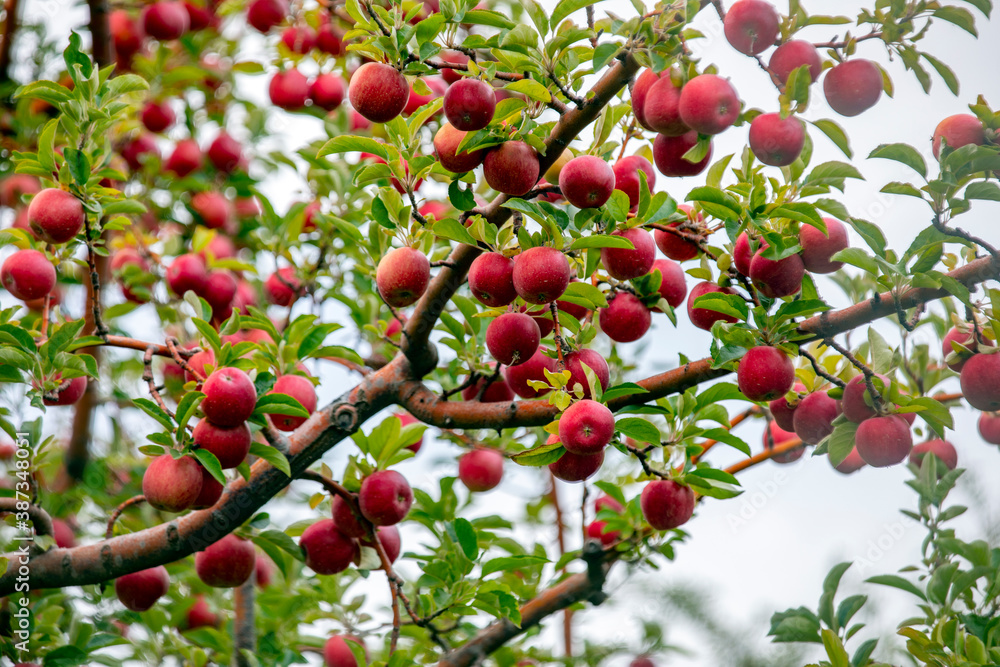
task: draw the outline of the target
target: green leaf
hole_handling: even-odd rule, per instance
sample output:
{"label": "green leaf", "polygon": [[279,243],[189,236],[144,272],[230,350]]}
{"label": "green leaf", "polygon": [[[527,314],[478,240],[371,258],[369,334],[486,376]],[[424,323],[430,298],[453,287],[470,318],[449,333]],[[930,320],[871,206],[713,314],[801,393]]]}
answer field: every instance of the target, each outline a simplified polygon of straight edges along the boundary
{"label": "green leaf", "polygon": [[826,439],[829,458],[832,465],[836,466],[844,461],[854,448],[855,436],[858,425],[843,418],[839,419],[834,422],[834,430],[830,436]]}
{"label": "green leaf", "polygon": [[900,576],[888,574],[889,575],[878,575],[867,579],[866,582],[896,588],[910,593],[925,601],[927,600],[925,594],[910,581]]}
{"label": "green leaf", "polygon": [[462,23],[482,25],[498,28],[505,30],[511,30],[517,25],[504,15],[495,11],[480,9],[471,9],[465,13]]}
{"label": "green leaf", "polygon": [[954,95],[958,95],[960,88],[959,82],[954,72],[945,63],[925,52],[921,54],[932,66],[942,78],[949,89]]}
{"label": "green leaf", "polygon": [[431,228],[432,233],[436,236],[472,246],[476,246],[477,242],[463,225],[454,218],[446,218],[435,222]]}
{"label": "green leaf", "polygon": [[291,471],[289,463],[285,455],[270,445],[258,442],[252,442],[249,453],[266,461],[289,477],[291,477]]}
{"label": "green leaf", "polygon": [[288,395],[279,393],[268,392],[259,397],[253,415],[273,414],[284,415],[299,417],[308,417],[309,413],[301,404],[298,400]]}
{"label": "green leaf", "polygon": [[471,560],[476,560],[479,552],[479,547],[477,535],[474,527],[467,519],[459,518],[454,521],[454,528],[457,540],[467,558]]}
{"label": "green leaf", "polygon": [[823,119],[810,122],[821,131],[849,158],[853,158],[853,152],[850,146],[848,137],[845,131],[834,121],[827,119]]}
{"label": "green leaf", "polygon": [[610,401],[615,398],[631,395],[647,393],[649,391],[635,383],[624,383],[610,388],[604,392],[602,399],[606,402]]}
{"label": "green leaf", "polygon": [[451,182],[448,189],[449,201],[455,208],[461,211],[468,211],[474,209],[477,205],[475,199],[475,195],[472,188],[464,189],[461,186],[461,181],[457,180]]}
{"label": "green leaf", "polygon": [[109,102],[122,95],[134,92],[149,90],[149,84],[141,76],[125,73],[127,74],[120,74],[109,79],[101,86],[100,95],[102,99],[102,106],[106,106]]}
{"label": "green leaf", "polygon": [[212,476],[215,480],[224,485],[226,484],[226,479],[220,463],[216,455],[206,449],[198,448],[193,451],[195,456],[201,464]]}
{"label": "green leaf", "polygon": [[966,199],[973,199],[993,201],[1000,201],[1000,186],[991,181],[972,182],[966,189],[965,194]]}
{"label": "green leaf", "polygon": [[887,159],[899,162],[908,166],[913,169],[923,177],[926,178],[927,170],[926,164],[921,154],[914,147],[901,143],[895,143],[893,144],[882,144],[877,147],[869,154],[869,158],[878,158]]}
{"label": "green leaf", "polygon": [[879,272],[878,269],[878,264],[864,249],[851,247],[837,252],[831,257],[831,261],[840,261],[862,269],[870,274],[877,276]]}
{"label": "green leaf", "polygon": [[659,444],[662,436],[658,428],[650,422],[644,419],[635,417],[618,418],[615,425],[617,430],[623,434],[641,443]]}
{"label": "green leaf", "polygon": [[933,12],[933,16],[954,24],[973,35],[978,37],[978,32],[975,25],[975,19],[971,13],[966,9],[952,5],[941,7]]}
{"label": "green leaf", "polygon": [[543,564],[550,562],[546,557],[524,554],[511,556],[499,557],[490,560],[483,564],[481,576],[485,577],[490,574],[501,571],[511,571]]}
{"label": "green leaf", "polygon": [[505,90],[520,93],[531,99],[546,103],[551,102],[552,98],[550,93],[546,87],[537,81],[530,79],[522,79],[522,80],[509,83],[503,87]]}
{"label": "green leaf", "polygon": [[85,325],[85,321],[82,317],[81,319],[68,322],[58,327],[50,338],[43,346],[46,352],[48,359],[53,360],[58,353],[65,351],[71,345]]}
{"label": "green leaf", "polygon": [[872,360],[872,367],[875,372],[885,374],[891,371],[893,363],[894,352],[882,335],[873,327],[869,327],[868,332],[869,350],[869,354]]}
{"label": "green leaf", "polygon": [[749,309],[745,300],[738,295],[733,294],[715,293],[707,293],[697,298],[693,303],[693,307],[721,313],[735,317],[742,321],[747,321],[749,314]]}
{"label": "green leaf", "polygon": [[372,138],[352,135],[341,135],[330,140],[320,148],[317,154],[318,158],[333,154],[339,154],[353,152],[367,152],[385,159],[389,159],[384,144]]}
{"label": "green leaf", "polygon": [[543,444],[536,447],[519,453],[512,456],[512,460],[516,463],[523,466],[541,467],[557,461],[561,458],[565,451],[560,441],[549,444]]}
{"label": "green leaf", "polygon": [[143,398],[136,398],[131,402],[141,409],[158,422],[166,429],[172,432],[174,428],[174,423],[167,413],[151,400]]}
{"label": "green leaf", "polygon": [[601,234],[591,234],[593,235],[576,238],[570,246],[572,250],[577,250],[593,248],[609,248],[634,249],[634,245],[627,239],[623,237]]}
{"label": "green leaf", "polygon": [[855,652],[851,662],[852,667],[862,667],[869,664],[870,657],[878,643],[878,639],[869,639],[862,643]]}
{"label": "green leaf", "polygon": [[924,193],[919,189],[909,183],[899,182],[889,182],[879,190],[884,193],[914,197],[922,199],[924,198]]}
{"label": "green leaf", "polygon": [[595,5],[602,0],[561,0],[556,5],[550,19],[550,25],[553,30],[567,17],[571,14],[589,5]]}
{"label": "green leaf", "polygon": [[85,186],[90,177],[91,167],[89,159],[84,152],[72,147],[64,147],[63,152],[68,167],[77,185]]}
{"label": "green leaf", "polygon": [[832,667],[850,667],[849,658],[841,640],[833,630],[827,629],[823,629],[821,633],[822,640],[828,656],[830,659]]}

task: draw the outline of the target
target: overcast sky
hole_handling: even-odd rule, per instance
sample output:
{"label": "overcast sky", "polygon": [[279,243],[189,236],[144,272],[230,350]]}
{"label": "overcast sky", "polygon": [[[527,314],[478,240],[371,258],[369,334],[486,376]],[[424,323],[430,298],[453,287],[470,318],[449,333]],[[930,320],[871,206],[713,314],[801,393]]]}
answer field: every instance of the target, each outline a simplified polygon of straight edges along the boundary
{"label": "overcast sky", "polygon": [[[668,641],[693,651],[687,656],[664,655],[656,661],[662,665],[709,667],[720,663],[689,623],[665,615],[655,590],[684,586],[698,587],[709,596],[718,619],[763,645],[771,613],[802,604],[815,608],[824,575],[837,561],[866,559],[844,577],[843,594],[867,593],[881,612],[861,637],[892,634],[894,624],[914,612],[905,594],[860,583],[862,579],[916,562],[923,532],[903,522],[897,508],[914,506],[915,496],[903,483],[909,474],[901,465],[890,469],[865,469],[847,478],[833,471],[825,458],[806,457],[791,465],[763,464],[740,475],[746,493],[736,500],[703,502],[688,528],[693,538],[679,549],[676,562],[622,584],[624,569],[619,566],[609,585],[614,593],[607,606],[578,615],[578,637],[638,643],[639,621],[659,619],[664,623]],[[926,96],[898,61],[887,65],[896,87],[895,100],[884,97],[873,110],[853,119],[836,116],[821,97],[821,82],[813,87],[813,102],[805,118],[835,118],[847,131],[865,182],[850,181],[843,200],[852,214],[880,224],[893,248],[901,251],[929,221],[927,208],[916,200],[879,194],[879,189],[889,181],[910,179],[914,174],[895,162],[861,159],[880,143],[907,142],[920,149],[931,164],[930,137],[939,119],[962,111],[982,93],[991,104],[1000,104],[1000,80],[996,74],[1000,29],[978,15],[980,40],[947,23],[937,22],[921,47],[952,66],[963,85],[958,97],[953,96],[935,74],[931,94]],[[989,501],[978,501],[963,482],[953,500],[976,505],[975,510],[955,523],[964,539],[982,538],[1000,499],[994,480],[1000,467],[997,448],[983,443],[976,432],[974,412],[956,409],[956,432],[949,436],[959,451],[959,465],[973,470]],[[777,110],[777,92],[754,62],[733,50],[721,35],[721,22],[710,9],[699,16],[695,24],[710,37],[696,51],[731,79],[746,104],[768,111]],[[641,343],[625,345],[622,354],[637,355],[643,376],[676,366],[679,352],[695,359],[707,355],[709,335],[692,327],[682,315],[676,330],[664,316],[655,316],[653,329]],[[544,477],[537,471],[510,467],[501,488],[485,496],[475,513],[502,513],[516,520],[519,506],[545,489]],[[422,485],[443,474],[454,474],[456,449],[447,443],[429,442],[418,457],[400,467],[415,485]],[[290,151],[321,134],[319,123],[274,110],[271,127],[283,133],[274,143]],[[959,218],[961,226],[988,239],[995,238],[997,203],[976,202],[971,212]],[[263,187],[279,209],[304,195],[303,185],[287,172],[268,179]],[[69,23],[59,1],[26,2],[28,15],[47,21],[57,30],[83,22],[83,15]],[[356,379],[324,366],[320,393],[323,400],[337,396]],[[741,151],[746,142],[746,127],[729,130],[715,140],[715,158]],[[865,3],[845,0],[835,3],[802,0],[802,5],[816,13],[831,9],[850,16]],[[813,130],[814,163],[845,158],[824,136]],[[660,178],[657,185],[680,200],[698,181]],[[382,604],[387,597],[383,580],[376,576],[358,585],[369,590],[374,604]],[[757,450],[760,446],[762,421],[741,425],[738,432]],[[264,102],[266,77],[245,80],[246,96]],[[886,63],[885,49],[877,40],[862,44],[858,53]],[[597,7],[626,17],[635,12],[626,0],[608,0]],[[335,471],[342,471],[350,442],[323,457]],[[710,458],[723,467],[742,457],[736,451],[718,447]],[[814,41],[824,41],[838,34],[835,28],[819,26],[803,34]],[[562,485],[565,506],[579,507],[579,485]],[[844,306],[844,298],[823,278],[820,287],[831,302]],[[262,41],[255,34],[249,38],[244,57],[259,57]],[[155,321],[134,319],[138,334],[155,335]],[[554,618],[543,638],[555,645],[560,641]],[[607,467],[631,466],[617,452],[610,452]],[[290,520],[315,516],[303,504],[289,513]],[[404,548],[413,548],[418,537],[404,528]],[[612,667],[628,664],[627,657],[606,661]],[[403,563],[402,574],[416,577],[417,570]],[[637,485],[626,492],[630,498],[641,490]]]}

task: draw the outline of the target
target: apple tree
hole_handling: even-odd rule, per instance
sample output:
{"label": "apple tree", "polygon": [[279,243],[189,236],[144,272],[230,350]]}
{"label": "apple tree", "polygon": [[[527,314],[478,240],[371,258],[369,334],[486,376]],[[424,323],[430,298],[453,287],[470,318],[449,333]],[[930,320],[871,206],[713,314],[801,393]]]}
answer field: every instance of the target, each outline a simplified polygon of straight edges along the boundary
{"label": "apple tree", "polygon": [[[838,116],[880,118],[878,101],[894,93],[890,72],[959,95],[959,82],[949,66],[924,48],[924,39],[947,22],[972,35],[993,10],[990,0],[877,0],[852,17],[812,13],[800,2],[682,0],[609,8],[586,0],[527,1],[156,0],[148,3],[88,0],[89,20],[55,48],[43,40],[35,59],[60,74],[50,81],[14,58],[18,37],[49,27],[23,25],[16,0],[7,3],[0,62],[3,91],[0,201],[10,222],[2,232],[0,359],[4,534],[0,647],[20,664],[440,665],[591,665],[630,651],[636,667],[655,665],[660,636],[639,647],[573,643],[573,614],[603,603],[608,572],[663,567],[683,545],[698,506],[739,496],[741,470],[823,456],[838,473],[908,464],[927,538],[914,575],[871,578],[915,596],[915,616],[901,624],[909,655],[919,664],[976,665],[1000,662],[1000,551],[981,540],[963,541],[946,524],[965,510],[944,502],[962,471],[949,435],[958,405],[978,409],[982,439],[1000,445],[1000,333],[997,248],[962,228],[960,216],[1000,200],[1000,114],[964,91],[970,112],[934,120],[931,163],[912,144],[881,144],[866,157],[908,167],[911,181],[885,183],[882,192],[927,204],[914,241],[905,249],[845,204],[844,191],[865,169],[838,121],[814,113],[819,98]],[[824,664],[859,667],[891,659],[851,621],[866,597],[837,595],[847,562],[830,572],[818,605],[774,614],[772,637],[822,647]],[[704,331],[704,355],[650,376],[636,340],[667,348],[687,323]],[[757,81],[736,81],[698,53],[710,35],[695,26],[715,25],[734,53],[759,65]],[[518,466],[535,482],[524,507],[496,508],[487,494]],[[762,447],[751,446],[733,429],[748,419],[767,423]],[[743,85],[774,91],[767,109],[751,108],[740,99]],[[566,643],[555,647],[537,632],[561,613]],[[741,151],[720,155],[712,141],[722,133],[747,137]],[[584,485],[582,508],[559,506],[565,484]],[[420,458],[449,456],[449,473],[426,474]],[[742,457],[734,466],[712,464],[724,447]],[[813,160],[818,146],[842,152],[839,160]],[[937,345],[912,342],[916,329],[932,333]]]}

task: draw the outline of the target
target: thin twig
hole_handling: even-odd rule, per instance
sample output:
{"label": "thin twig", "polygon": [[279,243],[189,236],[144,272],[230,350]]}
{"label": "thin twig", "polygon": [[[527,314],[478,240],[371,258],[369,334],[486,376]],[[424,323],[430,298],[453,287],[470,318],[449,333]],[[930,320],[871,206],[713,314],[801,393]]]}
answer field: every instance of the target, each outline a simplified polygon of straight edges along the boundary
{"label": "thin twig", "polygon": [[85,234],[87,249],[87,261],[89,269],[92,292],[92,313],[95,329],[94,334],[102,339],[106,339],[110,331],[101,319],[100,275],[96,263],[94,248],[94,242],[91,237],[90,215],[84,216],[85,226]]}
{"label": "thin twig", "polygon": [[807,358],[810,362],[816,374],[842,389],[847,384],[840,379],[826,372],[820,365],[817,359],[803,347],[799,347],[799,354]]}
{"label": "thin twig", "polygon": [[832,337],[824,338],[824,344],[832,348],[841,354],[846,358],[859,370],[863,373],[867,389],[872,398],[873,407],[877,413],[881,413],[883,408],[884,402],[882,395],[875,388],[873,382],[875,375],[872,369],[859,360],[848,350],[835,341]]}
{"label": "thin twig", "polygon": [[152,368],[152,361],[156,347],[150,346],[146,351],[143,358],[144,368],[142,376],[142,380],[147,383],[149,393],[161,409],[173,418],[174,414],[165,403],[159,391],[154,379]]}
{"label": "thin twig", "polygon": [[111,514],[108,519],[105,539],[111,539],[114,533],[114,526],[117,520],[124,511],[130,507],[144,502],[146,499],[144,495],[137,495],[128,499],[119,505]]}

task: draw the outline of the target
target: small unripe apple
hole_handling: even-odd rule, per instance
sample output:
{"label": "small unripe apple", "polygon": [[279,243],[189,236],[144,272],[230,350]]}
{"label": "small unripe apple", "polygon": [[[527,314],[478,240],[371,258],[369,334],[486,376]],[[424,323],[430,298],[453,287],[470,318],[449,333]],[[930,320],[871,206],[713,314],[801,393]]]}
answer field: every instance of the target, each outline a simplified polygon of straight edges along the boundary
{"label": "small unripe apple", "polygon": [[331,519],[323,519],[309,526],[302,534],[300,538],[300,545],[305,555],[306,565],[313,569],[318,575],[332,575],[346,570],[359,555],[359,547],[357,542],[339,531],[335,522]]}
{"label": "small unripe apple", "polygon": [[663,72],[659,74],[653,70],[646,68],[637,79],[632,89],[631,101],[633,114],[641,126],[648,130],[653,131],[653,127],[649,126],[645,117],[645,105],[650,89],[662,78],[669,78],[670,74],[669,70]]}
{"label": "small unripe apple", "polygon": [[[401,539],[399,531],[396,526],[378,526],[376,529],[376,534],[385,552],[390,564],[394,563],[398,558],[401,552]],[[373,540],[366,537],[360,540],[361,545],[375,548],[375,544]]]}
{"label": "small unripe apple", "polygon": [[731,45],[739,52],[753,56],[761,53],[773,45],[778,35],[780,18],[775,8],[764,0],[740,0],[730,6],[725,15],[724,24],[724,34]]}
{"label": "small unripe apple", "polygon": [[203,155],[201,150],[196,141],[192,139],[185,139],[178,142],[164,165],[165,169],[182,178],[192,173],[201,167],[203,160]]}
{"label": "small unripe apple", "polygon": [[[657,246],[664,255],[675,261],[680,262],[695,258],[700,252],[700,248],[696,242],[664,230],[656,229],[654,233],[654,239]],[[681,230],[690,233],[700,234],[700,231],[693,231],[687,228],[692,225],[701,229],[705,218],[690,206],[682,204],[677,207],[678,212],[686,214],[688,221],[677,221],[668,223],[669,227],[678,228],[684,226]]]}
{"label": "small unripe apple", "polygon": [[869,465],[876,467],[887,467],[903,461],[912,449],[912,438],[909,425],[902,417],[895,415],[869,418],[859,425],[855,435],[855,445],[860,456]]}
{"label": "small unripe apple", "polygon": [[546,304],[559,298],[565,291],[570,282],[571,271],[568,259],[562,252],[554,248],[543,246],[537,246],[524,251],[516,256],[512,276],[514,286],[518,295],[527,302],[535,304]]}
{"label": "small unripe apple", "polygon": [[602,389],[607,389],[610,382],[610,372],[606,360],[595,350],[584,348],[565,356],[565,369],[571,372],[571,376],[566,388],[572,392],[576,384],[580,384],[583,388],[584,398],[592,398],[584,367],[590,368],[596,377]]}
{"label": "small unripe apple", "polygon": [[70,193],[57,188],[47,188],[35,195],[28,207],[28,220],[33,232],[41,239],[54,244],[66,243],[76,237],[83,228],[86,215],[81,201]]}
{"label": "small unripe apple", "polygon": [[258,31],[265,34],[284,21],[289,12],[289,8],[285,0],[252,0],[247,7],[247,22]]}
{"label": "small unripe apple", "polygon": [[856,447],[854,447],[845,459],[833,468],[842,474],[851,474],[867,465],[858,452]]}
{"label": "small unripe apple", "polygon": [[[579,455],[566,451],[559,459],[548,466],[553,475],[560,480],[568,482],[581,482],[593,476],[601,467],[604,461],[605,453],[603,449],[594,455]],[[559,441],[558,436],[552,434],[548,440],[548,445]]]}
{"label": "small unripe apple", "polygon": [[171,0],[160,0],[146,8],[143,14],[143,28],[146,34],[158,40],[163,41],[178,39],[188,31],[190,24],[189,16],[182,3]]}
{"label": "small unripe apple", "polygon": [[413,493],[405,478],[398,472],[390,470],[376,472],[366,477],[361,486],[359,494],[359,504],[362,514],[370,521],[377,526],[384,526],[397,524],[405,518],[413,502]]}
{"label": "small unripe apple", "polygon": [[687,522],[692,516],[695,505],[695,496],[690,487],[681,484],[673,480],[659,479],[648,482],[642,492],[640,502],[643,514],[646,520],[653,529],[662,531],[677,528]]}
{"label": "small unripe apple", "polygon": [[192,507],[201,492],[202,472],[200,464],[192,456],[185,456],[175,459],[169,454],[163,454],[153,459],[149,464],[143,476],[142,487],[146,500],[152,507],[167,512],[181,512]]}
{"label": "small unripe apple", "polygon": [[496,104],[496,96],[492,87],[484,81],[473,78],[464,78],[450,85],[444,95],[443,109],[448,121],[457,129],[463,131],[476,131],[484,128],[493,120]]}
{"label": "small unripe apple", "polygon": [[687,311],[688,317],[692,324],[698,328],[709,331],[717,320],[732,323],[738,321],[736,317],[704,308],[697,307],[693,305],[697,299],[705,294],[712,293],[737,294],[732,288],[723,287],[711,282],[700,282],[692,288],[688,296],[687,305]]}
{"label": "small unripe apple", "polygon": [[280,306],[287,307],[293,304],[300,294],[301,286],[301,281],[296,277],[294,267],[284,267],[268,277],[264,285],[265,293],[271,303]]}
{"label": "small unripe apple", "polygon": [[484,176],[490,187],[499,192],[515,197],[519,197],[529,192],[539,180],[540,166],[538,156],[534,149],[523,141],[510,140],[497,147],[489,149],[484,159]]}
{"label": "small unripe apple", "polygon": [[[948,363],[949,368],[956,372],[961,372],[967,360],[982,347],[994,347],[993,342],[983,336],[981,331],[977,342],[973,340],[972,326],[960,330],[958,327],[952,327],[942,339],[942,357],[947,361],[949,355],[957,355],[957,359]],[[961,351],[956,352],[952,346],[952,341],[972,351],[970,352]]]}
{"label": "small unripe apple", "polygon": [[825,234],[813,226],[805,224],[800,225],[799,238],[802,249],[800,253],[805,269],[812,273],[827,274],[839,270],[844,264],[840,261],[832,261],[831,257],[838,252],[850,246],[846,226],[835,218],[823,217],[827,230]]}
{"label": "small unripe apple", "polygon": [[533,318],[523,313],[509,312],[501,315],[490,322],[486,332],[486,344],[492,356],[500,363],[507,366],[515,366],[528,361],[538,350],[541,337],[539,327]]}
{"label": "small unripe apple", "polygon": [[641,190],[640,170],[645,173],[648,188],[652,193],[656,180],[656,174],[651,163],[644,156],[632,155],[620,159],[613,167],[613,173],[615,177],[615,189],[622,191],[629,197],[630,209],[638,208]]}
{"label": "small unripe apple", "polygon": [[309,97],[314,105],[327,111],[336,110],[342,103],[346,93],[346,87],[344,81],[338,74],[331,72],[318,75],[309,87]]}
{"label": "small unripe apple", "polygon": [[161,133],[173,125],[176,120],[176,115],[167,102],[149,101],[143,109],[140,115],[141,121],[149,132]]}
{"label": "small unripe apple", "polygon": [[849,117],[856,116],[874,106],[880,98],[883,87],[882,75],[878,67],[870,60],[855,58],[835,66],[826,73],[823,84],[824,92],[828,103],[838,114]]}
{"label": "small unripe apple", "polygon": [[234,219],[234,212],[232,203],[221,193],[212,191],[204,191],[193,194],[191,201],[191,207],[197,218],[207,227],[211,229],[221,229],[232,223]]}
{"label": "small unripe apple", "polygon": [[960,379],[961,388],[965,398],[972,407],[984,411],[995,411],[1000,409],[1000,354],[991,354],[977,353],[967,360],[961,372]]}
{"label": "small unripe apple", "polygon": [[909,463],[915,467],[920,468],[925,457],[930,454],[936,456],[939,460],[949,470],[953,470],[957,467],[958,461],[958,457],[957,452],[953,444],[945,440],[939,439],[932,439],[914,446],[909,455]]}
{"label": "small unripe apple", "polygon": [[669,136],[678,136],[689,132],[691,128],[680,118],[679,105],[681,94],[681,87],[674,84],[669,72],[664,72],[663,76],[651,86],[646,94],[643,109],[643,124],[653,131]]}
{"label": "small unripe apple", "polygon": [[350,642],[364,647],[363,642],[359,639],[352,636],[333,635],[329,638],[324,646],[323,654],[326,667],[358,667],[356,658],[347,643]]}
{"label": "small unripe apple", "polygon": [[298,69],[293,68],[288,70],[276,72],[270,81],[268,90],[271,103],[278,107],[290,111],[302,109],[306,104],[309,97],[310,88],[308,80]]}
{"label": "small unripe apple", "polygon": [[350,80],[348,93],[350,101],[355,110],[371,122],[385,123],[400,115],[406,105],[410,95],[410,87],[402,73],[390,65],[376,62],[370,62],[364,64],[355,71]]}
{"label": "small unripe apple", "polygon": [[195,445],[215,455],[223,469],[236,468],[245,460],[251,446],[252,436],[249,427],[244,423],[231,427],[225,427],[217,426],[204,418],[195,427],[192,434]]}
{"label": "small unripe apple", "polygon": [[474,297],[485,305],[495,308],[507,306],[517,298],[517,294],[513,281],[514,260],[496,252],[480,254],[472,263],[469,269],[468,278],[470,289]]}
{"label": "small unripe apple", "polygon": [[217,627],[220,621],[218,615],[212,612],[203,595],[197,595],[194,604],[190,607],[186,613],[186,618],[185,629],[190,630],[205,627]]}
{"label": "small unripe apple", "polygon": [[407,306],[416,302],[423,294],[430,280],[430,265],[427,256],[414,248],[404,247],[391,250],[380,260],[376,273],[376,281],[379,293],[388,305],[398,308]]}
{"label": "small unripe apple", "polygon": [[[876,410],[871,406],[872,398],[868,390],[864,375],[857,375],[849,380],[845,386],[842,398],[842,408],[845,416],[848,420],[858,424],[877,415]],[[876,388],[883,396],[889,391],[890,381],[886,376],[880,374],[876,375],[883,383],[883,388],[879,389],[876,383]]]}
{"label": "small unripe apple", "polygon": [[767,68],[777,76],[782,84],[786,84],[791,72],[804,65],[809,67],[810,82],[815,82],[822,72],[822,60],[816,47],[810,42],[803,40],[789,40],[778,47],[772,54]]}
{"label": "small unripe apple", "polygon": [[702,134],[716,135],[729,128],[739,116],[741,105],[737,92],[728,80],[713,74],[702,74],[691,79],[682,89],[679,104],[680,117],[692,130]]}
{"label": "small unripe apple", "polygon": [[199,294],[203,293],[208,275],[204,260],[198,254],[188,253],[177,257],[167,268],[165,276],[169,287],[174,294],[181,297],[189,290]]}
{"label": "small unripe apple", "polygon": [[473,170],[483,162],[486,152],[483,148],[475,151],[458,153],[458,148],[467,133],[456,129],[449,123],[443,123],[435,135],[433,141],[435,150],[442,165],[448,170],[455,173],[462,173]]}
{"label": "small unripe apple", "polygon": [[765,296],[771,298],[779,298],[794,295],[800,291],[805,269],[803,261],[799,254],[793,254],[779,260],[770,259],[764,256],[764,252],[767,246],[763,244],[750,262],[749,276],[755,288]]}
{"label": "small unripe apple", "polygon": [[539,348],[532,357],[525,362],[516,366],[503,368],[503,375],[510,388],[521,398],[536,398],[550,392],[548,389],[536,390],[527,383],[531,381],[538,381],[545,382],[544,369],[554,373],[557,368],[557,361],[546,355]]}
{"label": "small unripe apple", "polygon": [[307,24],[289,26],[283,32],[281,38],[282,43],[293,53],[302,54],[308,54],[316,45],[318,36],[316,31],[312,27]]}
{"label": "small unripe apple", "polygon": [[977,425],[980,434],[984,441],[990,444],[1000,445],[1000,415],[993,413],[984,412],[980,416]]}
{"label": "small unripe apple", "polygon": [[956,149],[968,145],[983,145],[986,140],[983,123],[977,117],[970,114],[958,114],[947,117],[938,124],[933,134],[932,149],[935,158],[939,158],[942,145],[942,141],[949,149]]}
{"label": "small unripe apple", "polygon": [[234,588],[243,584],[255,572],[256,554],[253,543],[230,533],[201,551],[195,553],[195,568],[198,576],[207,586],[222,588]]}
{"label": "small unripe apple", "polygon": [[0,268],[0,283],[15,297],[23,301],[42,298],[51,293],[55,287],[57,279],[55,268],[43,252],[31,249],[21,249],[9,256]]}
{"label": "small unripe apple", "polygon": [[687,293],[686,276],[683,269],[678,263],[668,259],[654,260],[651,272],[659,271],[661,275],[661,281],[658,291],[671,307],[676,308],[683,304]]}
{"label": "small unripe apple", "polygon": [[472,492],[483,492],[491,490],[500,484],[502,479],[504,458],[500,452],[493,449],[477,448],[462,455],[459,460],[458,475],[463,484]]}
{"label": "small unripe apple", "polygon": [[[766,113],[755,118],[751,123],[749,133],[749,144],[756,157],[764,164],[781,167],[790,165],[798,158],[804,147],[806,135],[803,123],[793,115],[783,119],[780,113]],[[748,0],[741,0],[741,4]]]}
{"label": "small unripe apple", "polygon": [[803,398],[793,412],[793,430],[805,444],[816,445],[832,432],[834,428],[832,422],[842,412],[838,401],[832,398],[824,391],[817,391]]}
{"label": "small unripe apple", "polygon": [[[309,379],[301,375],[294,374],[283,375],[277,379],[270,393],[279,393],[288,395],[297,400],[310,415],[314,412],[317,406],[317,396],[315,387]],[[279,431],[294,431],[309,418],[298,416],[272,414],[269,419]]]}
{"label": "small unripe apple", "polygon": [[[797,398],[795,404],[789,404],[786,396],[784,395],[771,401],[768,406],[769,411],[775,422],[785,431],[794,431],[794,414],[802,398]],[[804,394],[807,388],[800,382],[795,382],[792,390],[798,394]]]}
{"label": "small unripe apple", "polygon": [[619,281],[626,281],[649,273],[655,259],[656,245],[650,233],[638,227],[617,230],[611,235],[621,237],[632,243],[633,249],[605,247],[601,249],[601,260],[609,275]]}
{"label": "small unripe apple", "polygon": [[[779,446],[794,440],[799,440],[798,436],[793,432],[784,431],[776,422],[772,421],[768,425],[763,434],[763,445],[766,450],[771,450]],[[783,464],[788,464],[798,460],[805,454],[805,446],[803,445],[788,450],[779,454],[775,454],[771,456],[771,460],[776,463]]]}
{"label": "small unripe apple", "polygon": [[643,337],[651,325],[651,312],[636,295],[628,292],[620,291],[609,302],[608,307],[600,308],[598,312],[601,330],[614,341],[624,343],[633,342]]}
{"label": "small unripe apple", "polygon": [[253,382],[246,373],[237,368],[226,367],[215,370],[201,386],[205,396],[200,406],[207,419],[218,426],[235,427],[249,419],[254,410],[257,399],[257,394]]}
{"label": "small unripe apple", "polygon": [[88,381],[87,377],[81,377],[73,378],[67,381],[62,381],[61,373],[57,373],[52,376],[57,381],[61,381],[56,391],[57,399],[53,400],[43,397],[43,404],[47,406],[63,406],[75,404],[84,394],[88,385]]}
{"label": "small unripe apple", "polygon": [[[470,401],[477,400],[482,403],[505,402],[512,401],[515,396],[514,392],[502,377],[501,377],[489,383],[489,378],[481,377],[476,383],[471,386],[467,387],[461,393],[463,400]],[[485,384],[486,388],[481,397],[479,397],[481,390]]]}
{"label": "small unripe apple", "polygon": [[242,148],[238,141],[225,132],[221,132],[213,141],[209,146],[207,153],[209,160],[218,171],[229,173],[237,169],[240,165],[243,159]]}
{"label": "small unripe apple", "polygon": [[142,612],[151,608],[159,598],[166,594],[169,588],[169,575],[162,565],[121,576],[115,579],[115,593],[121,603],[128,609],[135,612]]}
{"label": "small unripe apple", "polygon": [[562,169],[559,176],[559,185],[562,194],[571,205],[582,209],[602,207],[609,199],[615,188],[616,181],[615,174],[611,166],[601,158],[593,155],[581,155],[570,160]]}
{"label": "small unripe apple", "polygon": [[769,401],[779,397],[791,390],[795,379],[794,365],[786,353],[777,347],[767,346],[759,346],[748,350],[739,363],[737,376],[739,389],[746,397],[753,401]]}
{"label": "small unripe apple", "polygon": [[354,509],[349,502],[339,495],[334,495],[332,502],[331,510],[332,518],[339,531],[348,537],[359,538],[366,536],[368,532],[363,521],[355,513]]}
{"label": "small unripe apple", "polygon": [[214,478],[210,472],[206,469],[202,467],[202,481],[201,490],[198,496],[192,505],[192,509],[204,509],[212,507],[219,501],[224,490],[224,485]]}
{"label": "small unripe apple", "polygon": [[705,157],[696,163],[688,161],[682,157],[698,143],[698,132],[693,130],[680,136],[672,137],[660,134],[654,139],[653,150],[654,162],[658,171],[666,177],[683,177],[694,176],[702,172],[710,162],[712,155],[712,149],[711,144]]}
{"label": "small unripe apple", "polygon": [[588,398],[574,403],[564,411],[559,421],[559,439],[566,451],[577,455],[593,455],[603,451],[612,438],[615,428],[614,414],[604,405]]}

